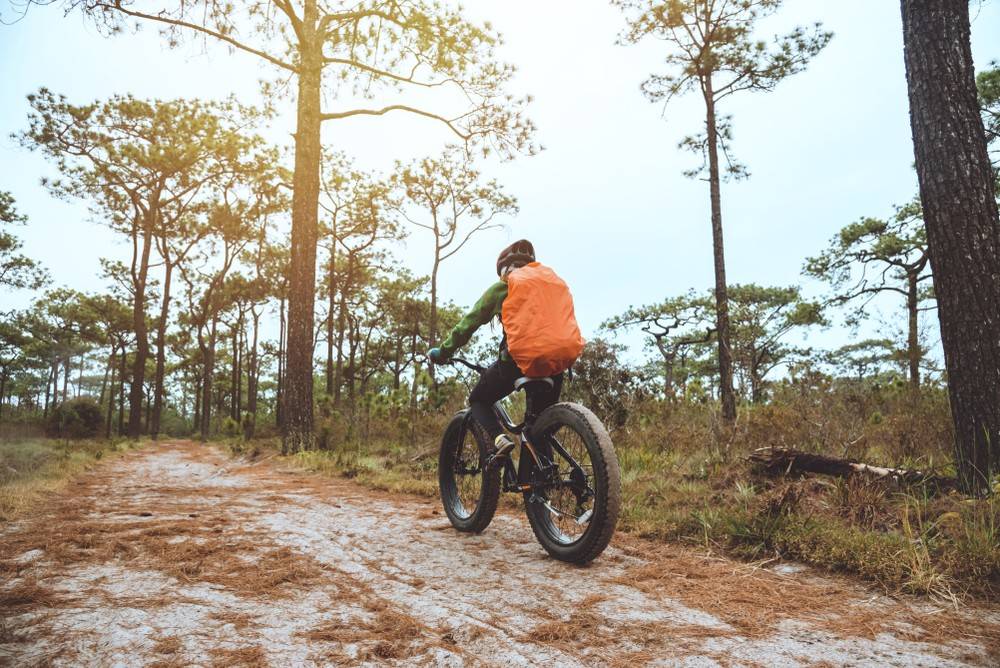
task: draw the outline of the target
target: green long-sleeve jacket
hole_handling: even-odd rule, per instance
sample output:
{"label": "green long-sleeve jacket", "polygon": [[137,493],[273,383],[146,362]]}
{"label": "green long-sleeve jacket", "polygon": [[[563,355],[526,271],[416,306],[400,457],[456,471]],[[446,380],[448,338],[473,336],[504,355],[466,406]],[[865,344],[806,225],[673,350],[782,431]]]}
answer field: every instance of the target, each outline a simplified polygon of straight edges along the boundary
{"label": "green long-sleeve jacket", "polygon": [[[442,356],[446,359],[452,357],[456,351],[469,341],[478,328],[486,324],[501,313],[503,303],[508,293],[507,283],[500,280],[489,287],[472,308],[451,331],[449,335],[441,345]],[[501,357],[507,356],[506,350],[501,350]]]}

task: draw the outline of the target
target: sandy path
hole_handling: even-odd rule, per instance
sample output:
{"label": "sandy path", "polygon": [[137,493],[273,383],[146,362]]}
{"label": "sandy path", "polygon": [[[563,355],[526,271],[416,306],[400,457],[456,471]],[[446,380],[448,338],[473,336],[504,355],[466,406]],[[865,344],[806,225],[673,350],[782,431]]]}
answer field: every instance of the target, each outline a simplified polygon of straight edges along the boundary
{"label": "sandy path", "polygon": [[237,463],[206,447],[172,442],[135,452],[82,476],[35,517],[4,530],[0,542],[0,662],[12,665],[538,665],[762,665],[871,664],[906,666],[987,665],[997,661],[1000,616],[980,610],[961,612],[881,597],[846,581],[821,578],[802,572],[776,572],[619,536],[605,555],[587,568],[569,567],[546,557],[521,515],[500,515],[480,537],[453,532],[435,501],[372,492],[350,482],[282,470],[271,462]]}

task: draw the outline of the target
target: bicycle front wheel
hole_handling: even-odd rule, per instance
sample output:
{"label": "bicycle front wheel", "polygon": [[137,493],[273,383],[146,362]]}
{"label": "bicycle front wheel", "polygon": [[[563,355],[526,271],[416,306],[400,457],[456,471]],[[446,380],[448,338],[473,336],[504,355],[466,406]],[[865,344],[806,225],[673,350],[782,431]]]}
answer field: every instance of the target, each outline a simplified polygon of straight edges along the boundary
{"label": "bicycle front wheel", "polygon": [[609,434],[598,418],[587,408],[575,403],[559,403],[543,411],[533,426],[534,443],[541,456],[552,461],[552,467],[543,477],[543,486],[525,495],[527,516],[537,539],[549,554],[559,560],[580,564],[590,562],[605,550],[615,530],[621,505],[621,486],[619,465]]}
{"label": "bicycle front wheel", "polygon": [[484,530],[491,522],[496,510],[500,493],[500,473],[498,469],[487,470],[485,463],[487,455],[486,437],[479,425],[468,415],[468,410],[463,410],[455,415],[449,424],[442,439],[439,456],[439,488],[445,512],[453,526],[460,531],[478,533]]}

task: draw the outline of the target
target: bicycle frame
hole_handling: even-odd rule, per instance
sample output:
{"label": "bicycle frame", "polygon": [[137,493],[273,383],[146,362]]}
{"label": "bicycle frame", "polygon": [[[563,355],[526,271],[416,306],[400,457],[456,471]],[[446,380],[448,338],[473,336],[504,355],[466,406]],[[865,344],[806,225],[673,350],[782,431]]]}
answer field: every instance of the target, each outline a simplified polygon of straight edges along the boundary
{"label": "bicycle frame", "polygon": [[[539,455],[527,436],[537,416],[528,411],[521,423],[516,423],[500,400],[493,405],[494,412],[505,430],[517,435],[520,447],[519,463],[526,448],[535,463],[535,470],[544,476],[555,466],[554,462]],[[515,469],[513,461],[508,457],[504,463],[503,476],[504,491],[526,493],[554,486],[552,482],[534,482],[521,480],[522,475]],[[578,474],[586,478],[583,468],[570,454],[554,436],[548,439],[551,446],[569,465],[572,471],[571,475]],[[527,388],[531,382],[553,382],[549,379],[523,377],[515,381],[515,391],[523,390],[527,393]],[[479,365],[460,358],[452,358],[452,362],[461,364],[482,375],[487,369]],[[594,493],[588,488],[585,492]],[[472,419],[470,414],[467,419]]]}

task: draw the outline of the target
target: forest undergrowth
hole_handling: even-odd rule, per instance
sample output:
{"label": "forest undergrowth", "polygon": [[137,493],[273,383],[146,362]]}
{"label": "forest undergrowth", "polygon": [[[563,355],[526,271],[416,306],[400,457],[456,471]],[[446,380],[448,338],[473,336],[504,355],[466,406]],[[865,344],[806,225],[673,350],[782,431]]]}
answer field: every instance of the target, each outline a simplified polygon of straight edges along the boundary
{"label": "forest undergrowth", "polygon": [[53,439],[40,437],[20,437],[11,439],[0,440],[0,523],[15,520],[46,494],[60,489],[74,476],[98,463],[140,446],[145,442],[120,439],[110,441],[94,439],[74,440]]}
{"label": "forest undergrowth", "polygon": [[[913,469],[945,476],[953,475],[951,423],[945,391],[930,386],[917,394],[900,385],[777,389],[769,404],[745,404],[733,429],[725,429],[712,403],[647,401],[628,406],[627,418],[611,430],[622,468],[624,504],[619,528],[629,533],[654,540],[673,541],[756,562],[794,561],[863,578],[891,593],[911,593],[954,603],[966,599],[989,600],[1000,590],[1000,501],[997,497],[971,498],[918,485],[816,475],[767,476],[746,459],[758,448],[785,447],[837,456],[871,464]],[[310,471],[350,477],[362,484],[391,491],[437,496],[437,443],[447,418],[462,405],[456,397],[440,407],[439,414],[386,414],[357,419],[359,428],[331,434],[327,449],[284,456],[284,461]],[[232,452],[244,456],[278,455],[279,438],[225,441]],[[508,495],[503,502],[513,507],[521,502]]]}

